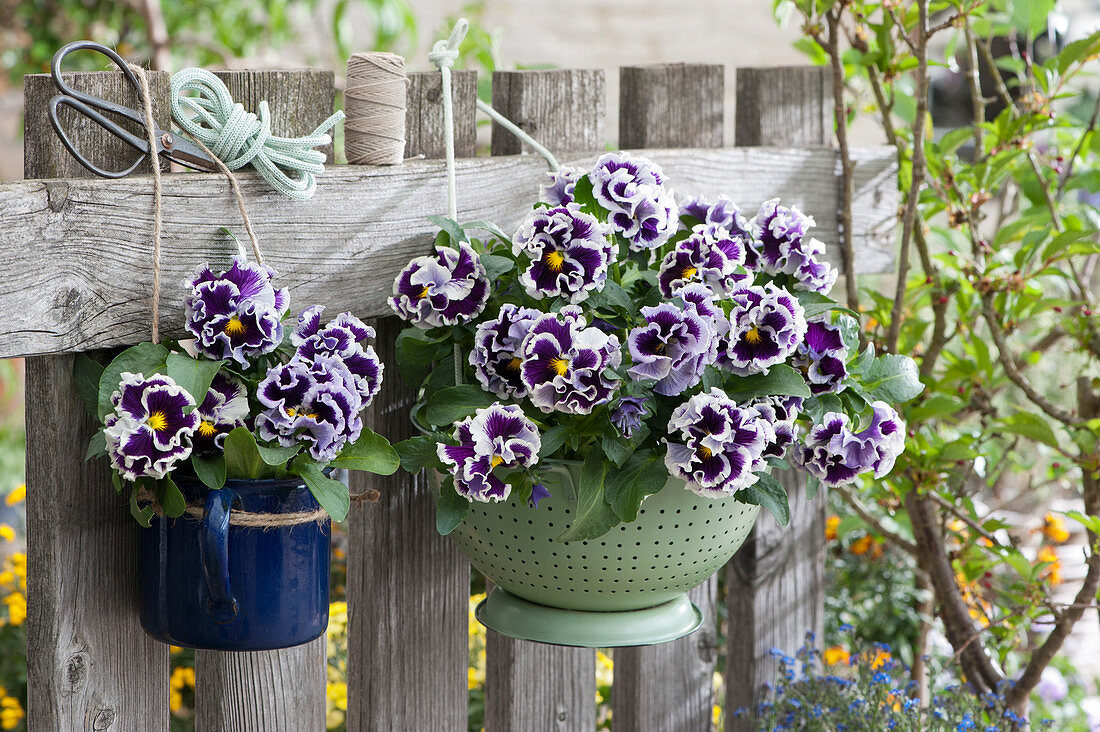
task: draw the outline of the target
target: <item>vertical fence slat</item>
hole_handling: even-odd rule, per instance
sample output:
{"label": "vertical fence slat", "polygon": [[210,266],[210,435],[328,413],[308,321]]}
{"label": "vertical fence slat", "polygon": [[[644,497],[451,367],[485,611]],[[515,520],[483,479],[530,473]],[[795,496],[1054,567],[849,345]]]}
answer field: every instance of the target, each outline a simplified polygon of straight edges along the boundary
{"label": "vertical fence slat", "polygon": [[[168,726],[168,648],[143,634],[138,619],[140,529],[128,513],[127,498],[114,492],[105,458],[83,462],[88,442],[96,427],[73,390],[72,354],[28,358],[26,364],[28,603],[28,723],[31,729],[52,730],[116,729],[166,730]],[[57,91],[49,76],[24,77],[25,178],[91,177],[61,145],[47,119],[47,102]],[[91,123],[70,115],[67,127],[77,148],[101,165],[132,162],[135,152]],[[68,78],[74,88],[134,107],[139,98],[119,73],[77,73]],[[168,74],[152,72],[150,78],[156,120],[163,126],[168,123]],[[58,309],[95,295],[73,288],[53,293]],[[57,212],[65,208],[67,185],[58,183],[49,188],[49,205]],[[66,272],[53,272],[52,278],[66,278]],[[134,277],[148,277],[149,272],[135,272]]]}
{"label": "vertical fence slat", "polygon": [[[614,650],[613,723],[616,732],[661,732],[709,730],[713,701],[712,677],[717,656],[716,611],[717,578],[712,577],[689,594],[704,615],[704,625],[692,636],[658,646],[623,648]],[[724,120],[723,105],[724,66],[670,64],[621,68],[620,73],[620,147],[632,149],[650,147],[717,147],[722,145]],[[677,191],[684,196],[692,191]]]}
{"label": "vertical fence slat", "polygon": [[[424,474],[413,477],[401,472],[386,478],[351,472],[352,493],[374,488],[382,494],[377,502],[352,507],[349,526],[348,581],[349,626],[348,631],[348,730],[466,730],[467,693],[469,566],[452,541],[436,533],[430,487]],[[370,427],[395,442],[414,435],[409,413],[417,394],[399,376],[394,345],[405,324],[394,316],[377,320],[377,350],[385,365],[383,386],[367,416]],[[406,156],[442,157],[443,151],[441,88],[438,73],[411,73],[406,116]],[[456,155],[471,156],[475,153],[475,72],[455,72],[453,79]],[[446,201],[440,200],[440,213],[446,211]]]}
{"label": "vertical fence slat", "polygon": [[[325,640],[324,636],[307,644],[279,651],[232,653],[209,651],[196,651],[196,727],[200,732],[239,729],[303,731],[324,729],[326,704],[325,685]],[[316,70],[272,71],[218,71],[236,101],[255,112],[261,100],[269,102],[274,134],[290,136],[307,134],[333,112],[335,96],[333,72]],[[226,222],[233,231],[241,231],[241,221]],[[300,310],[310,303],[292,303],[293,308]]]}
{"label": "vertical fence slat", "polygon": [[[538,730],[557,731],[590,730],[595,728],[595,650],[545,645],[515,640],[490,631],[487,638],[486,729],[490,732],[510,732],[514,730]],[[605,80],[603,71],[546,70],[495,72],[493,76],[493,105],[552,151],[602,150],[605,113]],[[492,139],[493,155],[519,153],[519,143],[504,129],[494,125]]]}
{"label": "vertical fence slat", "polygon": [[[763,684],[773,681],[777,666],[767,652],[774,646],[793,653],[803,642],[806,631],[814,631],[820,638],[823,627],[824,576],[824,529],[826,493],[822,487],[813,499],[807,499],[804,475],[793,471],[783,471],[777,475],[787,489],[791,506],[791,522],[782,528],[764,511],[745,546],[727,567],[728,647],[726,682],[726,707],[729,730],[752,730],[746,719],[734,719],[731,712],[739,707],[753,708]],[[774,145],[826,145],[831,138],[825,68],[738,68],[735,140],[739,146]],[[836,220],[818,222],[818,227],[837,226]]]}

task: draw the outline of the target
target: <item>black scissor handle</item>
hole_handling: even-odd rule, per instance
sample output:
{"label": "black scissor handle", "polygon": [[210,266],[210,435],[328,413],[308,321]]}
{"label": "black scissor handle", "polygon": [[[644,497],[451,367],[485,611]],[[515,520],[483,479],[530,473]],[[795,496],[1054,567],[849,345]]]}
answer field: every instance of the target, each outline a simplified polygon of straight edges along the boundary
{"label": "black scissor handle", "polygon": [[[123,178],[132,173],[148,156],[148,142],[137,137],[100,114],[94,107],[80,99],[58,94],[49,101],[49,116],[50,122],[66,150],[85,168],[97,176],[108,178]],[[141,152],[137,159],[126,169],[118,171],[109,171],[98,167],[77,150],[61,124],[57,111],[59,106],[67,106],[91,119],[107,131]]]}
{"label": "black scissor handle", "polygon": [[96,42],[86,40],[69,43],[61,48],[54,54],[51,65],[51,75],[57,88],[64,95],[73,97],[102,110],[121,115],[139,124],[144,124],[141,116],[134,110],[73,89],[63,79],[61,68],[64,58],[71,53],[80,50],[90,50],[106,56],[114,63],[137,92],[139,102],[143,101],[141,85],[129,66],[114,50]]}

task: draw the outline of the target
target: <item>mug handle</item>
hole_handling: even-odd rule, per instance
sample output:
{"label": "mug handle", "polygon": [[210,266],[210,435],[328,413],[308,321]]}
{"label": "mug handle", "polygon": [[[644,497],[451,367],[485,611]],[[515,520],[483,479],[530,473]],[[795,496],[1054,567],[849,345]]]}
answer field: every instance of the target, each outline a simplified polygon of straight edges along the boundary
{"label": "mug handle", "polygon": [[236,619],[239,607],[230,587],[229,572],[228,547],[231,507],[236,495],[231,489],[224,488],[208,491],[205,502],[200,541],[200,556],[209,595],[205,608],[217,623],[224,624]]}

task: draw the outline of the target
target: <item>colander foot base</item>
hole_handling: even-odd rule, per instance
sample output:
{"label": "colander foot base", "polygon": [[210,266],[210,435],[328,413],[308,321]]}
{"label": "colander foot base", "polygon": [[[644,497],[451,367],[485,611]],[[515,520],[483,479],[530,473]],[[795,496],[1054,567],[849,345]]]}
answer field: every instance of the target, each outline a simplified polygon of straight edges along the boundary
{"label": "colander foot base", "polygon": [[702,614],[685,594],[658,606],[637,610],[607,612],[568,610],[533,603],[515,596],[497,586],[475,609],[476,618],[487,627],[508,637],[550,644],[593,648],[652,645],[671,641],[689,634],[701,626]]}

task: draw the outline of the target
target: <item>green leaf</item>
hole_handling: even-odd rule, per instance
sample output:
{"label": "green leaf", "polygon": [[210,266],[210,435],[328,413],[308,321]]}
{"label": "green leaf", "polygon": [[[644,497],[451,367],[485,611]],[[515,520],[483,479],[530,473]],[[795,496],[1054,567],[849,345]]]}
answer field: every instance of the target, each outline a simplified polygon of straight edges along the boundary
{"label": "green leaf", "polygon": [[146,342],[132,347],[122,352],[102,371],[98,387],[98,416],[101,421],[114,410],[110,400],[112,394],[119,389],[121,374],[125,372],[141,374],[147,377],[164,371],[169,350],[160,345]]}
{"label": "green leaf", "polygon": [[555,425],[541,434],[541,446],[539,452],[539,457],[544,458],[552,456],[564,443],[571,429],[569,425]]}
{"label": "green leaf", "polygon": [[267,446],[256,443],[257,451],[261,459],[266,465],[274,467],[285,467],[288,462],[297,455],[301,448],[301,445],[281,446]]}
{"label": "green leaf", "polygon": [[105,433],[101,429],[96,431],[90,439],[87,451],[83,461],[87,462],[106,453]]}
{"label": "green leaf", "polygon": [[611,462],[616,466],[622,466],[633,453],[634,447],[629,440],[626,440],[613,434],[604,434],[600,439],[600,443],[604,453]]}
{"label": "green leaf", "polygon": [[268,466],[261,457],[254,437],[248,429],[242,426],[236,428],[227,434],[223,445],[227,474],[229,478],[246,480],[267,477],[272,472]]}
{"label": "green leaf", "polygon": [[452,219],[443,216],[435,215],[430,215],[426,218],[431,222],[449,235],[452,246],[457,247],[460,242],[468,242],[469,238],[462,226]]}
{"label": "green leaf", "polygon": [[914,398],[924,390],[924,385],[920,380],[916,362],[908,356],[893,354],[884,354],[875,358],[873,362],[863,373],[863,383],[866,392],[876,399],[882,400],[889,404],[894,405],[906,402]]}
{"label": "green leaf", "polygon": [[170,518],[177,518],[185,513],[186,507],[186,500],[182,493],[170,476],[166,476],[162,507],[166,516]]}
{"label": "green leaf", "polygon": [[460,496],[455,490],[452,477],[448,476],[442,483],[440,490],[440,495],[436,510],[436,526],[438,534],[445,536],[451,533],[461,524],[469,509],[470,501],[464,497]]}
{"label": "green leaf", "polygon": [[606,305],[628,312],[632,312],[634,308],[634,302],[630,295],[617,283],[612,280],[608,279],[605,284],[603,290],[590,296],[589,300],[589,304],[596,308]]}
{"label": "green leaf", "polygon": [[499,279],[502,275],[512,270],[515,265],[514,261],[508,257],[488,254],[484,254],[479,257],[486,270],[487,276],[490,282],[494,282]]}
{"label": "green leaf", "polygon": [[431,424],[441,426],[450,426],[455,422],[472,414],[478,409],[487,407],[497,402],[497,397],[483,390],[479,386],[472,384],[463,384],[438,391],[430,396],[423,411],[424,418]]}
{"label": "green leaf", "polygon": [[227,468],[225,459],[223,454],[220,453],[208,456],[192,455],[191,460],[193,468],[199,480],[210,489],[216,490],[223,487],[226,479]]}
{"label": "green leaf", "polygon": [[621,521],[605,500],[605,481],[608,465],[601,451],[594,447],[586,453],[577,489],[577,503],[575,519],[570,526],[557,540],[563,542],[577,541],[595,538],[604,534]]}
{"label": "green leaf", "polygon": [[790,519],[788,497],[786,491],[780,482],[773,477],[764,473],[756,473],[758,480],[754,485],[741,489],[735,494],[735,498],[743,503],[759,505],[769,511],[781,526],[786,526]]}
{"label": "green leaf", "polygon": [[644,498],[661,490],[668,479],[668,473],[661,457],[651,450],[634,452],[623,466],[609,471],[605,480],[605,499],[617,517],[627,522],[634,521]]}
{"label": "green leaf", "polygon": [[1089,515],[1073,510],[1061,512],[1067,517],[1079,523],[1094,534],[1100,535],[1100,517]]}
{"label": "green leaf", "polygon": [[99,390],[99,384],[105,367],[84,353],[78,353],[74,359],[73,377],[74,381],[74,388],[89,414],[94,418],[99,418],[98,408]]}
{"label": "green leaf", "polygon": [[364,427],[361,436],[353,443],[347,444],[330,464],[335,467],[369,472],[380,475],[392,475],[400,466],[400,457],[386,438]]}
{"label": "green leaf", "polygon": [[1041,442],[1052,447],[1059,447],[1059,442],[1049,422],[1045,419],[1035,414],[1028,412],[1020,412],[1000,420],[1000,426],[1002,430]]}
{"label": "green leaf", "polygon": [[151,518],[156,511],[152,505],[141,507],[138,502],[138,487],[136,484],[132,487],[129,504],[131,515],[135,518],[142,527],[147,528],[151,527]]}
{"label": "green leaf", "polygon": [[573,196],[575,202],[579,204],[582,210],[587,213],[594,216],[602,222],[606,222],[607,212],[596,200],[593,191],[593,185],[587,174],[579,178],[575,184]]}
{"label": "green leaf", "polygon": [[427,468],[440,469],[444,465],[438,456],[437,449],[438,441],[429,436],[417,436],[394,444],[393,448],[399,456],[401,468],[411,474],[416,474]]}
{"label": "green leaf", "polygon": [[782,364],[770,367],[768,374],[756,374],[749,376],[731,379],[727,391],[728,396],[735,401],[739,402],[746,401],[759,396],[778,395],[796,396],[806,398],[810,397],[811,393],[802,375],[788,365]]}
{"label": "green leaf", "polygon": [[326,477],[319,466],[313,461],[305,459],[296,460],[291,471],[300,476],[323,509],[329,514],[333,521],[343,521],[346,517],[350,508],[350,499],[348,487],[339,481]]}
{"label": "green leaf", "polygon": [[483,220],[478,220],[467,223],[463,225],[463,230],[475,229],[485,231],[507,245],[512,239],[498,226],[495,223]]}
{"label": "green leaf", "polygon": [[451,342],[428,337],[423,330],[414,327],[410,327],[403,330],[396,338],[395,353],[399,371],[403,379],[409,386],[419,387],[424,378],[432,367],[433,363],[445,359],[454,352]]}
{"label": "green leaf", "polygon": [[812,320],[830,312],[836,309],[842,309],[835,300],[815,291],[811,291],[797,290],[795,294],[799,302],[803,306],[806,320]]}
{"label": "green leaf", "polygon": [[166,360],[167,374],[173,380],[193,397],[197,405],[201,404],[206,397],[212,381],[222,366],[222,361],[197,360],[184,353],[169,353]]}

